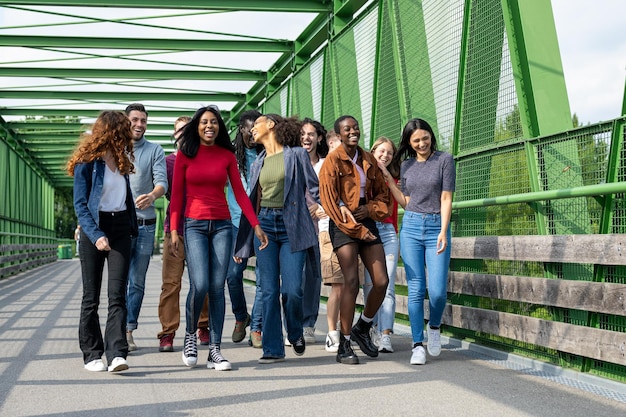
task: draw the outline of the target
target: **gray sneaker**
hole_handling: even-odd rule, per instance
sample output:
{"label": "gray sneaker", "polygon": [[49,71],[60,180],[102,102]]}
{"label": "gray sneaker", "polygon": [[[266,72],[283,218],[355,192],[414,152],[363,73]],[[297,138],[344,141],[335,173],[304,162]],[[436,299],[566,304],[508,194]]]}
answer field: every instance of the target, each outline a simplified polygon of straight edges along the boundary
{"label": "gray sneaker", "polygon": [[128,351],[131,352],[137,350],[137,346],[134,341],[132,333],[132,331],[127,331],[126,335],[128,347]]}
{"label": "gray sneaker", "polygon": [[314,344],[315,342],[315,328],[311,327],[304,327],[303,330],[303,334],[306,344]]}

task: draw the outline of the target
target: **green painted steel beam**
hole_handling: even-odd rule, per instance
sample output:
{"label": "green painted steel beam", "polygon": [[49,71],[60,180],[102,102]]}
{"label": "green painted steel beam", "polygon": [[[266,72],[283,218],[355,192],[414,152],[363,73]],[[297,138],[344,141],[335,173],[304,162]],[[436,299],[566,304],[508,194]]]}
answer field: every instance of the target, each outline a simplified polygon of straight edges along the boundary
{"label": "green painted steel beam", "polygon": [[[54,131],[61,130],[71,132],[81,132],[91,127],[91,123],[67,123],[63,121],[55,122],[48,122],[28,121],[24,122],[20,121],[21,122],[7,122],[6,126],[11,129],[16,130],[47,131],[53,130]],[[169,124],[153,123],[148,125],[148,130],[166,130],[170,131],[174,128]]]}
{"label": "green painted steel beam", "polygon": [[480,199],[469,200],[457,202],[453,202],[453,209],[456,210],[505,204],[528,203],[539,201],[581,197],[585,197],[621,193],[626,193],[626,181],[618,182],[576,187],[565,189],[552,190],[511,195]]}
{"label": "green painted steel beam", "polygon": [[285,40],[277,41],[251,40],[216,40],[194,39],[168,39],[109,37],[43,36],[0,35],[0,46],[11,47],[58,48],[112,49],[153,50],[194,51],[223,51],[246,52],[276,52],[280,53],[293,51],[294,46],[292,41]]}
{"label": "green painted steel beam", "polygon": [[38,68],[16,67],[0,67],[0,77],[24,77],[69,78],[108,79],[173,80],[213,80],[236,81],[256,81],[263,80],[267,77],[263,71],[219,71],[191,70],[187,71],[175,70],[144,70],[122,69],[100,69],[78,68]]}
{"label": "green painted steel beam", "polygon": [[124,102],[153,101],[185,101],[204,102],[208,100],[215,101],[236,102],[245,99],[245,94],[241,93],[177,93],[155,92],[123,92],[71,91],[33,90],[0,90],[0,94],[3,98],[24,99],[37,99],[41,100],[46,99],[83,100],[109,101],[119,103]]}
{"label": "green painted steel beam", "polygon": [[[73,117],[94,118],[98,117],[102,110],[93,110],[67,109],[62,110],[60,109],[33,108],[0,108],[0,116],[32,116],[55,117]],[[152,110],[148,107],[149,117],[152,118],[176,118],[183,115],[193,115],[196,109],[164,110]],[[220,110],[222,116],[225,120],[230,117],[230,111]],[[118,110],[123,111],[123,107]]]}
{"label": "green painted steel beam", "polygon": [[526,137],[551,134],[572,128],[572,121],[560,53],[551,3],[547,1],[502,0],[505,25],[508,37],[511,60],[518,96],[523,129]]}
{"label": "green painted steel beam", "polygon": [[58,6],[124,8],[179,9],[217,10],[228,11],[258,11],[281,12],[307,12],[316,13],[329,12],[332,7],[332,2],[325,0],[262,0],[178,0],[174,2],[167,0],[114,0],[110,1],[92,0],[88,2],[77,0],[19,0],[15,1],[0,1],[0,5],[4,4],[11,5],[31,5]]}

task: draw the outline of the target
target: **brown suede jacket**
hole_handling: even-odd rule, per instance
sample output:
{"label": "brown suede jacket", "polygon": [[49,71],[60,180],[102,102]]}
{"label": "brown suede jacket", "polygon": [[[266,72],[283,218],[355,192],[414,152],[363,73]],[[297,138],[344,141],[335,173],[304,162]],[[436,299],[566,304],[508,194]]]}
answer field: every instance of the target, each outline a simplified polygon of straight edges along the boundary
{"label": "brown suede jacket", "polygon": [[[360,223],[355,223],[350,220],[344,223],[340,210],[340,200],[352,213],[358,208],[360,197],[360,178],[358,170],[354,166],[351,159],[347,154],[343,146],[339,147],[327,156],[321,168],[319,176],[319,193],[322,206],[330,218],[342,232],[353,238],[363,239],[367,233],[368,229]],[[369,153],[358,147],[358,163],[362,166],[366,176],[365,195],[367,208],[369,217],[376,221],[381,221],[388,217],[392,208],[391,195],[382,173],[374,157]]]}

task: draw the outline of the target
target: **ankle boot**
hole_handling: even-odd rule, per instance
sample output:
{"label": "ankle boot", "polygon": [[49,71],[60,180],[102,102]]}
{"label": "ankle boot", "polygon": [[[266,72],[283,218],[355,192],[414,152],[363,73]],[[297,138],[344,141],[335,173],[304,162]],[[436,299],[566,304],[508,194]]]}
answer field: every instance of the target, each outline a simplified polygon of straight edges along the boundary
{"label": "ankle boot", "polygon": [[371,357],[377,357],[379,352],[377,347],[373,343],[370,337],[370,330],[372,326],[372,322],[367,323],[360,317],[356,324],[352,327],[351,332],[351,338],[356,341],[360,348],[362,352]]}
{"label": "ankle boot", "polygon": [[339,345],[337,354],[336,361],[343,364],[359,364],[359,360],[357,356],[352,349],[350,340],[347,340],[341,333],[340,338]]}

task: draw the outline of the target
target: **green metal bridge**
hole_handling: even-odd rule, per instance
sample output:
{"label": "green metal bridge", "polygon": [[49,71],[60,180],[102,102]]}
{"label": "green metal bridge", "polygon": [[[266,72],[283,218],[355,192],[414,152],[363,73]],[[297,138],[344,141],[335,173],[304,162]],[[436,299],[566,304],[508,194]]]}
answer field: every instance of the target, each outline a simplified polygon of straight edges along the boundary
{"label": "green metal bridge", "polygon": [[[131,102],[144,102],[150,114],[146,136],[171,153],[173,121],[180,115],[190,115],[202,105],[217,103],[231,129],[246,109],[319,119],[327,127],[341,114],[353,114],[361,123],[364,148],[382,135],[397,141],[404,123],[411,117],[421,117],[434,124],[441,147],[455,155],[458,186],[454,197],[452,233],[455,238],[514,236],[618,236],[626,233],[625,116],[587,126],[574,126],[565,84],[551,3],[547,0],[266,0],[180,0],[176,2],[124,0],[79,2],[70,0],[0,1],[0,278],[57,260],[59,240],[55,228],[55,197],[73,186],[63,168],[80,135],[103,109],[123,109]],[[523,297],[502,299],[466,293],[450,293],[449,304],[532,318],[540,324],[563,323],[578,328],[601,330],[611,345],[625,350],[626,312],[604,306],[591,308],[545,300],[542,304]],[[589,259],[579,261],[485,258],[464,258],[453,259],[451,270],[485,275],[587,282],[589,291],[607,283],[620,294],[626,294],[626,269],[621,262]],[[584,353],[547,342],[486,333],[474,325],[451,327],[452,334],[611,379],[626,381],[626,355],[607,358],[600,353]],[[626,115],[626,90],[620,114]]]}

